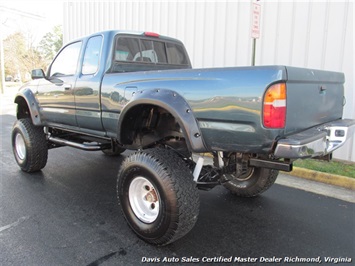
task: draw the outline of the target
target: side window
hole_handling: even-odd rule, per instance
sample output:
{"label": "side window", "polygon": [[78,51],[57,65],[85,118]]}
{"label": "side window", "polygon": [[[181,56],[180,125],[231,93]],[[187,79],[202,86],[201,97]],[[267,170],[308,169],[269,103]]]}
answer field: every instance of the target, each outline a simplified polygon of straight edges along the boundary
{"label": "side window", "polygon": [[97,71],[99,67],[100,56],[103,36],[96,36],[91,38],[90,38],[87,44],[85,51],[82,69],[82,74],[86,75],[89,74],[95,74]]}
{"label": "side window", "polygon": [[78,60],[79,59],[80,51],[82,43],[81,42],[78,42],[70,44],[64,48],[56,58],[52,65],[51,66],[50,72],[50,76],[66,76],[73,75],[76,73]]}

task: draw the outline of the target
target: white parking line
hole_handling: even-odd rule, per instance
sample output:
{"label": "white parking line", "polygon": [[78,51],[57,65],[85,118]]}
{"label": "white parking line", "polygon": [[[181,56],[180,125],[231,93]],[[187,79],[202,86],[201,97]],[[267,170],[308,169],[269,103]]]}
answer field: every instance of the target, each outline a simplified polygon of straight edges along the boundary
{"label": "white parking line", "polygon": [[16,221],[8,225],[7,225],[0,227],[0,232],[4,231],[17,226],[29,218],[31,216],[24,216],[20,218]]}

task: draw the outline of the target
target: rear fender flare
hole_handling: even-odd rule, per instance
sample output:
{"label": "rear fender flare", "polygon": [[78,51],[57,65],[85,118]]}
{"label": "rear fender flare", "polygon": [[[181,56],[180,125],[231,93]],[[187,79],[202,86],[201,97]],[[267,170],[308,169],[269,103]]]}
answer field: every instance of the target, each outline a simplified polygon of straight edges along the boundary
{"label": "rear fender flare", "polygon": [[[21,104],[21,100],[24,100],[26,103],[28,107],[30,114],[31,119],[33,124],[37,126],[42,125],[42,122],[40,116],[39,107],[34,94],[33,93],[30,89],[26,88],[18,92],[15,98],[14,102],[18,104]],[[17,116],[19,115],[17,112]]]}
{"label": "rear fender flare", "polygon": [[204,152],[207,150],[203,140],[203,136],[190,106],[182,96],[172,90],[162,89],[153,89],[149,90],[145,90],[136,92],[131,99],[122,110],[118,123],[118,138],[121,142],[121,132],[125,129],[121,127],[130,110],[136,106],[149,104],[157,106],[162,108],[169,112],[178,122],[182,130],[188,146],[191,151],[196,152]]}

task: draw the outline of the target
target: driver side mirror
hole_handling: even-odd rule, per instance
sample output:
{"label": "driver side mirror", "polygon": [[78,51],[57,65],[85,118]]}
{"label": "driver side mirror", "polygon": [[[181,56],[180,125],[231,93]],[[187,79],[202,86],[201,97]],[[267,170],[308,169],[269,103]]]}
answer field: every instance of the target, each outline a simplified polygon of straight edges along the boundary
{"label": "driver side mirror", "polygon": [[36,69],[32,70],[31,74],[31,78],[34,80],[36,79],[45,78],[45,74],[43,70],[41,69]]}

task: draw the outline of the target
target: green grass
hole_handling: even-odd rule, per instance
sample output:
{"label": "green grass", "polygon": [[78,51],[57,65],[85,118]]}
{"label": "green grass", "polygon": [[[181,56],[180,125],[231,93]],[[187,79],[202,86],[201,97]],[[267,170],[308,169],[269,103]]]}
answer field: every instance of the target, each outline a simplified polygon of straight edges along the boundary
{"label": "green grass", "polygon": [[329,162],[312,159],[307,159],[303,160],[297,160],[293,163],[295,167],[305,168],[311,170],[328,173],[355,178],[355,163],[345,163],[337,161],[331,161]]}

